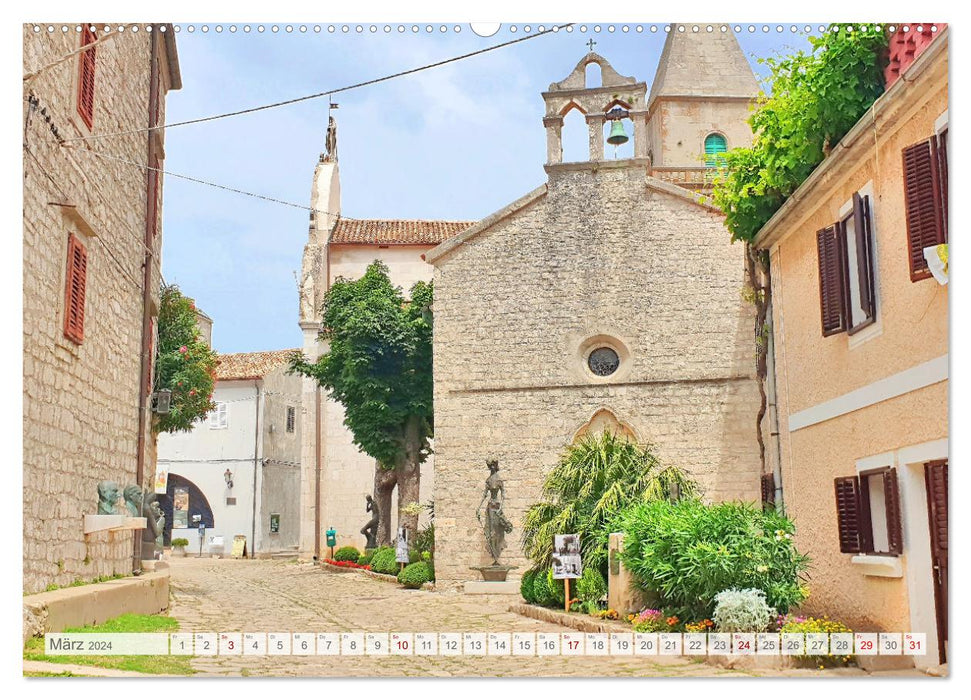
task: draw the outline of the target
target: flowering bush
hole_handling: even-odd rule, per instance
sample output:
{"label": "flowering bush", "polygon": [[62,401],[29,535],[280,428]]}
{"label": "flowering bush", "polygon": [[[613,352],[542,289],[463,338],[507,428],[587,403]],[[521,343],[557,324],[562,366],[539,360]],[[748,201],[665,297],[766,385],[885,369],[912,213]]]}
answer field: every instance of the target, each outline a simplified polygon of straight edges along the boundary
{"label": "flowering bush", "polygon": [[363,565],[353,561],[330,559],[324,559],[325,562],[332,565],[346,568],[371,570],[370,565]]}
{"label": "flowering bush", "polygon": [[768,604],[783,613],[803,600],[808,593],[801,580],[809,560],[794,549],[792,537],[794,523],[775,510],[763,511],[751,504],[739,503],[704,504],[696,500],[674,502],[660,501],[638,504],[624,511],[608,528],[606,532],[625,532],[625,545],[621,557],[639,587],[655,596],[663,608],[670,609],[684,619],[698,620],[712,617],[717,594],[728,589],[756,588],[764,592]]}
{"label": "flowering bush", "polygon": [[712,631],[715,626],[714,622],[710,619],[706,619],[702,621],[684,624],[685,631],[689,633],[704,633]]}
{"label": "flowering bush", "polygon": [[[791,615],[779,615],[775,620],[776,629],[782,633],[852,633],[851,629],[841,622],[829,619],[825,616],[820,618],[796,616]],[[831,666],[841,666],[848,665],[854,662],[853,655],[837,656],[826,655],[806,655],[802,660],[820,668]]]}
{"label": "flowering bush", "polygon": [[156,433],[166,432],[191,431],[196,422],[215,408],[212,398],[216,375],[217,355],[203,340],[196,324],[196,311],[194,301],[183,295],[174,284],[162,288],[157,326],[158,334],[157,353],[153,386],[154,391],[165,389],[172,391],[170,412],[156,415],[152,426]]}
{"label": "flowering bush", "polygon": [[674,630],[679,623],[678,617],[674,615],[666,615],[662,610],[646,608],[638,613],[629,615],[628,620],[631,624],[635,632],[666,632]]}
{"label": "flowering bush", "polygon": [[619,619],[619,613],[614,609],[607,609],[605,610],[598,610],[593,613],[593,616],[599,619],[615,620]]}
{"label": "flowering bush", "polygon": [[715,596],[716,603],[713,618],[719,632],[761,632],[766,630],[773,618],[775,612],[766,602],[765,593],[760,590],[751,588],[742,590],[734,589],[723,591]]}

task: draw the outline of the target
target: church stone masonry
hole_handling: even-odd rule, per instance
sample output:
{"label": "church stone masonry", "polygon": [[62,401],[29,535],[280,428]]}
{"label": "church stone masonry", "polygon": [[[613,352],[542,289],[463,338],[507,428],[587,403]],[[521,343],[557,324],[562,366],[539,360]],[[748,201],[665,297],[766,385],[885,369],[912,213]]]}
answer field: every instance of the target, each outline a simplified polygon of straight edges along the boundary
{"label": "church stone masonry", "polygon": [[[524,511],[540,497],[543,478],[567,446],[585,431],[609,427],[656,445],[664,463],[682,466],[702,483],[707,500],[757,499],[759,460],[754,423],[760,399],[754,373],[754,307],[743,301],[744,249],[731,243],[721,213],[698,192],[708,180],[702,158],[706,136],[719,132],[732,148],[751,139],[745,120],[758,85],[733,35],[682,33],[671,27],[649,102],[645,106],[646,85],[618,74],[601,55],[589,52],[568,77],[544,93],[548,150],[547,183],[425,254],[435,269],[435,459],[436,571],[439,586],[455,585],[477,577],[469,568],[490,562],[474,512],[486,459],[499,459],[507,491],[505,510],[514,527],[510,540],[518,543]],[[561,163],[560,126],[570,109],[580,109],[589,124],[590,161]],[[634,158],[605,160],[603,126],[607,112],[618,106],[633,123]],[[585,89],[583,72],[590,61],[600,64],[603,86]],[[518,566],[519,575],[529,566],[517,547],[510,546],[502,563]]]}

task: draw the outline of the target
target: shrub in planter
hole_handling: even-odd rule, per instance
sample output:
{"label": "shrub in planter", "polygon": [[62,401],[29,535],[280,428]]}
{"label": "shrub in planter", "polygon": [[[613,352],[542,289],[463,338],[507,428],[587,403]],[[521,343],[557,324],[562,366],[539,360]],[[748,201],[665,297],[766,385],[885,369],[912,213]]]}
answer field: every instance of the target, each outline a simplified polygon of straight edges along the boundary
{"label": "shrub in planter", "polygon": [[557,601],[555,594],[550,584],[551,579],[545,570],[539,570],[534,576],[532,590],[535,604],[548,607],[552,607],[556,605]]}
{"label": "shrub in planter", "polygon": [[757,589],[730,589],[721,592],[715,596],[716,603],[712,619],[719,632],[761,632],[766,630],[775,615],[775,611],[770,607],[766,601],[764,592]]}
{"label": "shrub in planter", "polygon": [[188,547],[189,543],[188,539],[184,538],[176,538],[171,540],[171,546],[174,548],[183,548]]}
{"label": "shrub in planter", "polygon": [[400,569],[399,565],[396,561],[395,549],[391,547],[385,547],[377,550],[370,562],[371,570],[380,573],[393,575],[397,575]]}
{"label": "shrub in planter", "polygon": [[695,499],[674,503],[659,501],[639,504],[627,509],[606,530],[625,532],[625,545],[621,558],[639,588],[656,596],[660,607],[670,610],[682,619],[699,620],[712,617],[716,595],[725,590],[755,588],[764,591],[767,605],[784,613],[805,599],[808,592],[802,582],[809,558],[797,552],[792,543],[793,522],[775,510],[763,511],[752,504],[738,503],[703,504]]}
{"label": "shrub in planter", "polygon": [[607,592],[607,584],[598,568],[588,566],[583,568],[582,576],[574,582],[576,587],[575,592],[576,597],[585,602],[595,602],[601,600]]}
{"label": "shrub in planter", "polygon": [[368,550],[360,555],[357,561],[357,563],[362,565],[366,565],[370,564],[376,550]]}
{"label": "shrub in planter", "polygon": [[546,573],[549,588],[553,595],[553,604],[560,608],[563,608],[565,604],[565,590],[564,579],[553,579],[552,567]]}
{"label": "shrub in planter", "polygon": [[336,561],[348,561],[357,562],[359,561],[360,553],[356,547],[350,546],[345,546],[338,549],[332,558]]}
{"label": "shrub in planter", "polygon": [[[779,632],[786,633],[852,633],[851,629],[841,622],[825,618],[821,619],[810,617],[795,616],[791,615],[780,616],[776,621],[776,627]],[[809,655],[796,658],[805,664],[821,668],[829,666],[843,666],[851,664],[855,661],[855,657],[851,655],[841,656],[830,655]]]}
{"label": "shrub in planter", "polygon": [[419,561],[408,565],[398,573],[397,578],[398,582],[408,589],[420,589],[424,583],[434,580],[434,575],[427,562]]}
{"label": "shrub in planter", "polygon": [[536,574],[535,570],[530,569],[523,574],[520,584],[520,593],[525,602],[532,604],[536,602],[533,590],[533,582]]}

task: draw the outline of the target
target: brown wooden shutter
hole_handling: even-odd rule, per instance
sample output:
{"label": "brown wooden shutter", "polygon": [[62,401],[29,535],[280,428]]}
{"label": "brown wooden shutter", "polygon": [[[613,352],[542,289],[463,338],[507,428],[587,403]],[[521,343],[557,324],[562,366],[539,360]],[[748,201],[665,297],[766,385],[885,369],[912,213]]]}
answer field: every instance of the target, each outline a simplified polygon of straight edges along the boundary
{"label": "brown wooden shutter", "polygon": [[761,474],[761,498],[763,506],[767,505],[774,506],[775,502],[775,478],[773,473]]}
{"label": "brown wooden shutter", "polygon": [[931,138],[903,149],[904,190],[911,280],[918,281],[932,276],[923,255],[923,248],[945,243],[941,207],[941,188],[936,137]]}
{"label": "brown wooden shutter", "polygon": [[819,276],[822,331],[824,337],[847,330],[843,280],[844,258],[838,234],[838,227],[834,225],[817,232],[817,244],[819,264]]}
{"label": "brown wooden shutter", "polygon": [[890,554],[899,555],[903,553],[903,546],[899,490],[896,468],[890,468],[883,472],[883,476],[888,540],[888,550]]}
{"label": "brown wooden shutter", "polygon": [[[89,129],[93,127],[95,82],[96,56],[97,48],[91,48],[81,53],[79,60],[79,74],[77,104],[78,113]],[[81,45],[82,47],[95,42],[97,38],[89,25],[85,25],[82,30]]]}
{"label": "brown wooden shutter", "polygon": [[869,196],[860,197],[858,193],[854,193],[853,198],[854,222],[856,246],[857,267],[861,307],[865,311],[867,319],[875,319],[875,302],[873,244],[871,210]]}
{"label": "brown wooden shutter", "polygon": [[84,333],[84,317],[86,286],[86,249],[72,231],[69,235],[65,288],[64,335],[69,339],[78,344],[83,343]]}
{"label": "brown wooden shutter", "polygon": [[948,176],[947,153],[947,145],[948,129],[944,128],[937,138],[938,167],[942,212],[941,218],[943,242],[948,242]]}
{"label": "brown wooden shutter", "polygon": [[862,512],[860,494],[860,479],[856,476],[849,477],[839,477],[835,479],[835,489],[840,549],[844,553],[858,553],[862,552],[861,522]]}
{"label": "brown wooden shutter", "polygon": [[948,503],[948,462],[946,460],[927,463],[925,471],[925,483],[927,490],[930,523],[931,529],[932,554],[946,558],[948,547],[947,511]]}

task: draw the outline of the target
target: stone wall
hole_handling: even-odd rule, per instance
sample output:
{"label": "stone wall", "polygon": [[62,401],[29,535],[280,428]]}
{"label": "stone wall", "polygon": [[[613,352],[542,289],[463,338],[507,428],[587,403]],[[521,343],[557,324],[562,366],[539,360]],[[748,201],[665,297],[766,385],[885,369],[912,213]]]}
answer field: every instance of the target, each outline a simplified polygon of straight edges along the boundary
{"label": "stone wall", "polygon": [[[264,377],[263,442],[260,487],[258,538],[256,550],[259,554],[287,550],[300,545],[301,433],[302,427],[300,418],[302,378],[296,375],[288,375],[282,366]],[[287,407],[293,407],[295,412],[293,432],[286,432]],[[275,513],[280,515],[279,533],[270,532],[270,516]]]}
{"label": "stone wall", "polygon": [[[140,168],[91,156],[92,150],[139,163],[147,162],[147,134],[118,135],[102,141],[78,142],[70,149],[59,146],[51,127],[66,139],[90,134],[76,111],[78,63],[77,57],[45,70],[24,85],[25,152],[24,156],[23,341],[24,345],[23,426],[23,519],[24,591],[35,592],[52,585],[131,571],[132,539],[128,533],[99,533],[84,539],[81,516],[97,511],[96,483],[107,478],[124,485],[135,482],[142,331],[142,271],[146,208],[146,173]],[[144,32],[117,36],[97,49],[94,124],[95,133],[143,128],[149,116],[150,36]],[[83,344],[77,345],[63,335],[67,241],[73,231],[87,249],[87,280]],[[79,48],[79,32],[34,32],[31,25],[23,26],[25,72],[36,70]],[[39,101],[37,111],[31,111],[26,100],[33,94]],[[161,233],[155,239],[156,261],[161,245]],[[154,474],[154,463],[146,463],[145,474]],[[158,271],[153,271],[152,288],[157,289]]]}
{"label": "stone wall", "polygon": [[[646,177],[646,167],[622,162],[552,166],[548,189],[520,208],[500,214],[497,221],[441,257],[429,256],[435,266],[436,574],[444,585],[474,577],[468,567],[488,563],[481,530],[475,516],[487,471],[484,460],[497,457],[507,491],[506,511],[514,527],[502,562],[526,569],[519,545],[523,512],[539,498],[542,479],[574,436],[600,409],[608,408],[642,440],[655,443],[664,462],[681,466],[702,482],[708,500],[757,498],[759,461],[754,425],[759,396],[754,378],[753,308],[742,300],[744,249],[731,245],[719,212],[697,203],[695,195]],[[597,378],[586,367],[585,356],[599,339],[618,348],[623,363],[611,377]]]}

